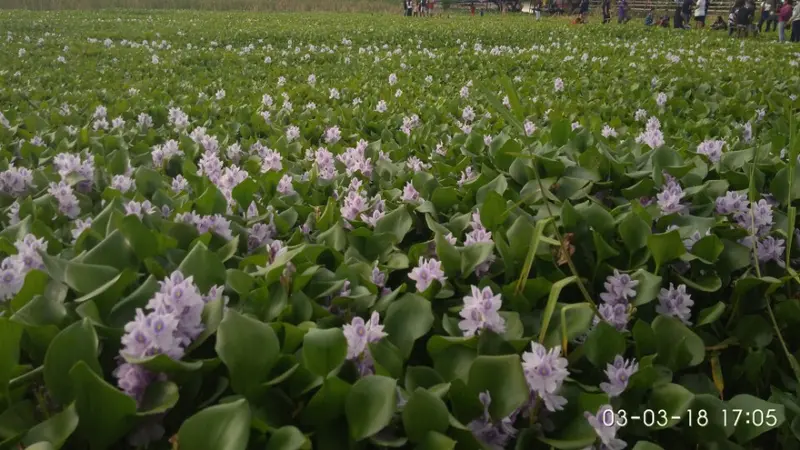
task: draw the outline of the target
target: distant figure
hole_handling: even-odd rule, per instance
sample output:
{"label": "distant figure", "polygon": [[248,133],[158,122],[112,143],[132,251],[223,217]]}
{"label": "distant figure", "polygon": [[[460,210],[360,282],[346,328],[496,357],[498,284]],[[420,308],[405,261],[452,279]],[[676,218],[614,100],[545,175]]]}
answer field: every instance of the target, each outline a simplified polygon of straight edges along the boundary
{"label": "distant figure", "polygon": [[405,15],[409,17],[411,17],[413,12],[413,4],[412,0],[405,0]]}
{"label": "distant figure", "polygon": [[727,29],[727,25],[725,21],[723,20],[722,16],[718,16],[715,22],[711,25],[711,29],[714,30],[725,30]]}
{"label": "distant figure", "polygon": [[698,0],[695,9],[694,16],[695,20],[696,28],[704,28],[708,9],[708,4],[707,0]]}
{"label": "distant figure", "polygon": [[766,31],[769,32],[771,28],[776,28],[777,26],[775,16],[776,5],[775,0],[764,0],[761,5],[761,9],[760,16],[758,24],[758,30],[761,34],[763,25],[766,21],[767,25]]}
{"label": "distant figure", "polygon": [[611,0],[602,0],[602,7],[603,23],[609,23],[611,19],[610,6],[611,8]]}
{"label": "distant figure", "polygon": [[792,14],[792,0],[785,0],[784,4],[781,7],[778,14],[778,26],[779,42],[786,42],[785,31],[786,27],[791,18]]}
{"label": "distant figure", "polygon": [[471,15],[474,16],[475,14],[475,6],[473,2],[470,6]]}
{"label": "distant figure", "polygon": [[588,16],[589,12],[589,0],[581,0],[580,7],[580,11],[581,19],[582,23],[587,23]]}
{"label": "distant figure", "polygon": [[684,28],[689,29],[691,28],[690,19],[692,14],[693,0],[684,0],[682,5],[681,12],[682,15]]}
{"label": "distant figure", "polygon": [[652,26],[654,23],[654,19],[653,15],[655,11],[651,8],[648,12],[644,22],[645,26]]}
{"label": "distant figure", "polygon": [[665,14],[656,24],[658,26],[664,28],[669,28],[670,24],[669,14]]}
{"label": "distant figure", "polygon": [[628,11],[628,7],[627,0],[618,0],[618,23],[625,23],[629,20],[627,15]]}
{"label": "distant figure", "polygon": [[800,42],[800,0],[793,7],[793,11],[791,19],[791,42]]}
{"label": "distant figure", "polygon": [[746,37],[751,30],[751,25],[752,27],[755,11],[755,5],[751,0],[747,0],[744,5],[739,8],[736,14],[736,24],[737,36],[742,37]]}
{"label": "distant figure", "polygon": [[537,0],[534,6],[534,11],[536,18],[536,20],[540,20],[541,16],[542,2],[542,0]]}

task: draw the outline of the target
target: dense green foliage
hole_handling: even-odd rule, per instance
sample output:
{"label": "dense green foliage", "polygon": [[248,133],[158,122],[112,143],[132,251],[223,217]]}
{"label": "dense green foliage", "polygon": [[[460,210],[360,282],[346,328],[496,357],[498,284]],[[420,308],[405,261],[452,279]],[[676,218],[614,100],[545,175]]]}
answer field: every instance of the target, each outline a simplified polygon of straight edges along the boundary
{"label": "dense green foliage", "polygon": [[[474,427],[507,420],[517,431],[506,445],[518,449],[581,449],[615,436],[633,449],[798,449],[800,437],[800,348],[795,199],[800,195],[797,54],[779,44],[733,40],[713,32],[675,33],[632,26],[577,26],[522,17],[414,20],[385,16],[121,12],[93,13],[2,12],[0,18],[0,201],[2,207],[0,304],[0,448],[125,449],[130,437],[155,429],[149,448],[210,449],[482,448]],[[136,311],[165,296],[181,297],[165,280],[176,271],[193,278],[192,291],[203,295],[201,326],[172,354],[166,343],[138,356],[119,352],[134,335]],[[532,345],[559,349],[569,375],[553,391],[567,402],[555,413],[533,385]],[[460,315],[476,285],[502,297],[501,308],[485,313],[504,324],[464,334]],[[638,369],[610,398],[606,366],[618,355],[638,361]],[[119,364],[151,374],[142,396],[133,398],[116,386]],[[605,404],[629,420],[614,433],[600,436],[587,419]],[[614,322],[602,309],[620,274],[628,274],[635,290],[619,294],[625,323]],[[421,285],[418,268],[423,260],[440,260],[444,279]],[[371,340],[355,352],[351,324],[370,319]],[[728,191],[739,192],[738,215],[719,209]],[[68,169],[64,153],[82,156],[82,165]],[[490,393],[489,420],[481,415],[484,391]],[[257,224],[274,226],[268,238],[259,238]],[[185,221],[192,211],[218,222]],[[222,178],[211,166],[214,158],[228,170]],[[343,158],[326,162],[321,147]]]}

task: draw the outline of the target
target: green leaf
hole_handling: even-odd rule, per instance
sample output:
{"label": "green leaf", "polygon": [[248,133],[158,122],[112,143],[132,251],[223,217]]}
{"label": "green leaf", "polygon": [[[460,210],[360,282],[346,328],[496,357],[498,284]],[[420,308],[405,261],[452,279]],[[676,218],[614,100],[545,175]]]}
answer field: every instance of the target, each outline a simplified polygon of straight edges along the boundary
{"label": "green leaf", "polygon": [[506,417],[526,401],[529,395],[529,390],[519,356],[515,354],[513,355],[491,356],[481,355],[474,360],[469,371],[468,386],[472,392],[477,393],[488,391],[492,400],[489,411],[492,416],[496,421]]}
{"label": "green leaf", "polygon": [[186,277],[193,276],[193,280],[197,285],[201,292],[206,293],[213,285],[224,285],[225,281],[226,271],[225,267],[218,255],[212,252],[203,243],[198,242],[185,257],[177,269]]}
{"label": "green leaf", "polygon": [[600,321],[597,325],[588,335],[585,343],[583,347],[587,358],[595,367],[605,369],[606,364],[614,360],[615,356],[624,354],[626,345],[624,336],[611,325],[604,321]]}
{"label": "green leaf", "polygon": [[394,237],[394,243],[398,243],[402,241],[405,236],[411,228],[413,223],[410,215],[405,207],[399,207],[381,218],[377,222],[374,229],[374,233],[376,234],[388,233]]}
{"label": "green leaf", "polygon": [[[196,212],[203,215],[225,214],[227,209],[227,202],[223,194],[213,184],[209,184],[206,190],[195,200]],[[242,205],[243,207],[247,207],[247,205]]]}
{"label": "green leaf", "polygon": [[141,416],[156,415],[165,413],[175,406],[179,398],[179,391],[178,387],[175,383],[168,381],[157,381],[150,384],[147,388],[143,396],[137,415]]}
{"label": "green leaf", "polygon": [[280,355],[280,346],[277,336],[270,326],[255,319],[242,315],[234,310],[228,308],[217,331],[217,337],[215,349],[220,358],[227,367],[230,374],[231,384],[234,391],[243,395],[253,395],[260,389],[260,385],[268,378],[270,371],[277,361]]}
{"label": "green leaf", "polygon": [[438,187],[432,192],[431,201],[434,205],[437,211],[442,212],[446,212],[458,203],[458,190],[451,187]]}
{"label": "green leaf", "polygon": [[677,319],[660,315],[652,322],[652,328],[656,339],[657,349],[657,361],[675,371],[683,368],[696,366],[703,362],[705,355],[705,347],[703,340]]}
{"label": "green leaf", "polygon": [[158,239],[154,233],[144,225],[138,217],[134,215],[128,215],[123,218],[120,229],[121,233],[129,243],[132,250],[140,260],[159,255],[159,246]]}
{"label": "green leaf", "polygon": [[[728,403],[728,407],[726,415],[728,422],[736,422],[735,426],[734,437],[736,441],[742,444],[746,443],[763,434],[782,425],[786,421],[785,412],[785,406],[781,404],[772,403],[748,394],[741,394],[732,398]],[[737,423],[735,418],[739,418]]]}
{"label": "green leaf", "polygon": [[455,277],[459,272],[461,268],[461,256],[455,246],[448,241],[442,233],[436,233],[434,239],[436,247],[436,253],[438,258],[442,263],[443,268],[448,277]]}
{"label": "green leaf", "polygon": [[187,419],[182,425],[178,433],[178,444],[180,449],[205,450],[243,450],[248,448],[250,433],[251,415],[250,408],[246,400],[240,399],[235,401],[214,406],[204,409]]}
{"label": "green leaf", "polygon": [[177,374],[191,372],[198,370],[202,367],[202,363],[198,361],[193,362],[189,361],[175,360],[164,354],[158,354],[153,356],[142,358],[134,358],[127,356],[124,358],[130,363],[140,365],[149,370],[156,373]]}
{"label": "green leaf", "polygon": [[651,230],[649,225],[635,213],[631,213],[623,220],[621,222],[618,228],[619,235],[627,249],[632,252],[640,249],[646,246],[648,238],[651,234]]}
{"label": "green leaf", "polygon": [[[677,384],[670,383],[660,386],[656,386],[651,394],[648,408],[656,412],[656,419],[655,424],[650,428],[655,429],[664,429],[672,427],[681,421],[682,418],[686,415],[694,400],[694,395],[684,387]],[[661,411],[666,411],[666,417],[662,417]]]}
{"label": "green leaf", "polygon": [[493,254],[494,246],[493,242],[482,242],[469,245],[461,249],[461,270],[462,278],[469,277],[477,267],[488,259]]}
{"label": "green leaf", "polygon": [[562,289],[572,283],[577,281],[577,277],[571,275],[570,277],[564,278],[554,283],[551,288],[542,318],[542,324],[539,336],[539,343],[543,342],[547,334],[550,322],[554,313],[556,305]]}
{"label": "green leaf", "polygon": [[105,285],[119,274],[118,270],[109,266],[93,265],[61,260],[61,259],[42,254],[43,261],[50,275],[57,281],[64,283],[76,292],[80,294],[84,294],[92,292]]}
{"label": "green leaf", "polygon": [[483,203],[480,207],[480,217],[482,225],[489,230],[493,230],[499,225],[501,225],[505,222],[507,215],[506,201],[503,196],[493,191],[489,191],[486,196]]}
{"label": "green leaf", "polygon": [[705,262],[711,264],[715,263],[723,251],[724,250],[724,246],[721,240],[717,236],[712,234],[713,235],[704,236],[693,245],[691,251],[692,254],[700,258]]}
{"label": "green leaf", "polygon": [[74,323],[60,332],[55,337],[50,344],[45,355],[43,378],[50,393],[60,404],[68,404],[74,399],[73,382],[67,375],[77,362],[85,362],[87,368],[97,374],[102,374],[102,370],[98,361],[98,339],[94,329],[88,319]]}
{"label": "green leaf", "polygon": [[400,349],[404,356],[410,355],[415,341],[426,334],[433,324],[434,318],[430,302],[417,295],[411,294],[406,294],[389,306],[384,323],[385,332],[388,333],[388,339]]}
{"label": "green leaf", "polygon": [[300,430],[292,426],[284,426],[272,433],[267,445],[266,450],[298,450],[304,447],[307,443],[307,439]]}
{"label": "green leaf", "polygon": [[701,310],[698,316],[697,326],[707,325],[714,322],[720,318],[724,312],[726,308],[725,304],[723,302],[719,302],[714,305],[705,309]]}
{"label": "green leaf", "polygon": [[302,357],[304,366],[313,373],[326,378],[331,372],[335,370],[343,364],[347,355],[347,341],[341,329],[337,328],[332,328],[323,330],[319,329],[313,329],[306,333],[303,340],[303,344]]}
{"label": "green leaf", "polygon": [[458,442],[441,433],[437,432],[430,432],[425,435],[424,439],[420,442],[416,448],[416,450],[453,450]]}
{"label": "green leaf", "polygon": [[79,418],[78,429],[81,434],[88,441],[90,450],[99,450],[109,448],[125,435],[134,425],[132,418],[136,412],[136,403],[134,399],[106,382],[83,361],[79,361],[69,372],[69,377],[72,381],[75,397],[75,405]]}
{"label": "green leaf", "polygon": [[78,426],[79,419],[73,403],[62,411],[30,429],[22,440],[22,443],[27,447],[38,442],[48,442],[56,450],[61,448]]}
{"label": "green leaf", "polygon": [[668,232],[659,234],[653,234],[648,237],[647,244],[656,263],[656,273],[664,263],[671,261],[679,257],[685,253],[685,249],[678,230],[673,230]]}
{"label": "green leaf", "polygon": [[414,442],[422,441],[426,436],[428,432],[433,431],[443,433],[449,428],[449,410],[443,401],[438,397],[427,390],[422,388],[417,388],[410,396],[402,412],[402,419],[406,433],[410,440]]}
{"label": "green leaf", "polygon": [[508,186],[507,180],[504,175],[500,174],[490,182],[478,189],[476,193],[476,198],[477,204],[483,204],[486,198],[491,191],[501,195],[504,193]]}
{"label": "green leaf", "polygon": [[303,423],[318,427],[323,424],[331,421],[343,415],[345,402],[349,392],[352,386],[346,382],[336,377],[331,377],[326,379],[319,391],[315,393],[302,413],[301,419]]}
{"label": "green leaf", "polygon": [[639,283],[636,287],[636,297],[634,298],[632,303],[636,306],[640,306],[648,303],[657,298],[661,288],[662,277],[653,274],[643,269],[640,269],[631,275],[631,278],[638,281]]}
{"label": "green leaf", "polygon": [[391,378],[375,375],[359,379],[352,387],[347,395],[345,403],[345,412],[351,437],[356,440],[361,440],[377,433],[389,424],[396,409],[396,381]]}
{"label": "green leaf", "polygon": [[0,385],[5,390],[10,380],[19,361],[20,353],[20,346],[23,327],[18,323],[10,320],[4,317],[0,317],[0,348]]}

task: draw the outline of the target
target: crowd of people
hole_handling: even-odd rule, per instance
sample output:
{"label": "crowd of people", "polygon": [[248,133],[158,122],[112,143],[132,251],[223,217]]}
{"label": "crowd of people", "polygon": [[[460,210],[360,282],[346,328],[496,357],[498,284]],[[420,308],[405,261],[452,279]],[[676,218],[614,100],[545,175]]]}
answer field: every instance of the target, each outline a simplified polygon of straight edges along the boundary
{"label": "crowd of people", "polygon": [[404,0],[405,14],[407,16],[432,16],[434,13],[436,0]]}
{"label": "crowd of people", "polygon": [[[741,37],[773,31],[778,31],[778,41],[785,42],[787,38],[793,42],[800,42],[800,0],[763,0],[757,8],[755,0],[736,0],[729,13],[727,22],[720,16],[709,26],[713,30],[727,30],[729,35]],[[675,29],[692,29],[692,18],[695,28],[705,28],[711,0],[675,0],[675,10],[671,19],[669,13],[656,18],[654,9],[650,9],[645,19],[645,25],[650,26],[670,27],[670,18]],[[628,0],[617,0],[617,23],[627,23],[630,19]],[[578,14],[573,20],[574,24],[587,22],[589,11],[589,0],[581,0]],[[601,0],[602,19],[603,23],[611,23],[611,0]]]}

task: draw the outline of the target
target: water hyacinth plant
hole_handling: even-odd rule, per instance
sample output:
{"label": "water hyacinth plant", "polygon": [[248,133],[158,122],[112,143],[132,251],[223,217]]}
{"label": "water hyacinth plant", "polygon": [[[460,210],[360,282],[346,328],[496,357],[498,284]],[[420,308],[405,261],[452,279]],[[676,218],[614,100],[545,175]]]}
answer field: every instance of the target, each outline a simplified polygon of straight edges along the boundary
{"label": "water hyacinth plant", "polygon": [[568,27],[557,19],[534,22],[514,15],[419,20],[388,16],[108,11],[96,12],[0,12],[0,446],[4,448],[236,450],[265,449],[777,449],[800,450],[800,356],[797,200],[800,189],[796,53],[758,38],[742,42],[709,32],[675,33],[630,25]]}

